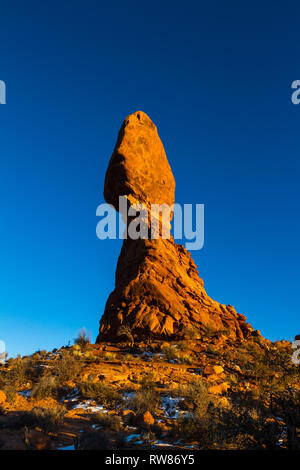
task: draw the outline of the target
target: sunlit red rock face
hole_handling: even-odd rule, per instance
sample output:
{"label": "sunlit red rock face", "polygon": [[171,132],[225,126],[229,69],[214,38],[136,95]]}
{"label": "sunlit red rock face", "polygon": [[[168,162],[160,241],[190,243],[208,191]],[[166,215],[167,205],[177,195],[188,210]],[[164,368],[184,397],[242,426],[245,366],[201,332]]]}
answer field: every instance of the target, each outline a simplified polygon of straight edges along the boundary
{"label": "sunlit red rock face", "polygon": [[156,127],[149,117],[144,113],[140,111],[127,117],[124,121],[119,133],[116,145],[108,166],[105,178],[104,197],[107,203],[111,204],[118,210],[119,196],[128,195],[131,203],[137,202],[145,205],[166,203],[171,206],[174,202],[175,196],[175,181],[161,141],[158,135]]}
{"label": "sunlit red rock face", "polygon": [[[246,318],[236,312],[232,306],[223,305],[211,299],[206,293],[196,267],[190,255],[183,246],[174,243],[172,238],[167,240],[160,238],[156,240],[125,239],[117,265],[115,288],[108,298],[103,316],[100,322],[100,329],[97,341],[119,341],[123,338],[117,335],[120,325],[130,326],[136,340],[144,340],[148,338],[173,339],[190,336],[191,331],[206,332],[207,328],[216,330],[234,338],[242,339],[256,333],[249,324],[245,322]],[[106,173],[104,195],[106,201],[119,210],[119,196],[126,195],[131,203],[143,203],[148,209],[152,203],[165,204],[173,205],[175,196],[175,181],[156,127],[145,113],[139,111],[126,118],[120,130],[117,142]]]}

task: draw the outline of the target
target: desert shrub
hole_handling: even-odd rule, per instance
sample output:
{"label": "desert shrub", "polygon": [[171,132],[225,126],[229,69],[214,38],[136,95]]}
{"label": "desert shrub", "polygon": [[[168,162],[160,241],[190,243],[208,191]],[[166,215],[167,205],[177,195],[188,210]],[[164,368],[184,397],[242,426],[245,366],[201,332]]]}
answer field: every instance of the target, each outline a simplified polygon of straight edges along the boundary
{"label": "desert shrub", "polygon": [[93,361],[95,358],[95,356],[92,351],[87,351],[83,353],[83,359],[86,361]]}
{"label": "desert shrub", "polygon": [[8,383],[3,387],[3,391],[4,391],[6,395],[6,399],[8,403],[12,404],[15,398],[17,391],[16,393],[16,389],[14,385],[10,383]]}
{"label": "desert shrub", "polygon": [[122,427],[122,421],[120,417],[119,416],[106,413],[98,412],[94,417],[95,422],[102,427],[106,429],[109,429],[115,431],[120,431]]}
{"label": "desert shrub", "polygon": [[192,382],[184,387],[180,387],[177,393],[184,398],[182,405],[184,408],[192,410],[198,415],[205,414],[207,410],[209,405],[213,400],[213,399],[209,393],[207,387],[201,379],[199,379]]}
{"label": "desert shrub", "polygon": [[273,406],[276,408],[276,415],[281,417],[286,424],[287,430],[286,436],[287,438],[287,448],[290,450],[300,450],[300,440],[299,436],[300,424],[300,391],[294,388],[289,388],[279,394],[274,398],[274,402]]}
{"label": "desert shrub", "polygon": [[167,361],[173,361],[178,359],[178,352],[177,348],[173,345],[166,345],[161,348],[161,351],[164,357]]}
{"label": "desert shrub", "polygon": [[204,384],[199,381],[185,387],[185,389],[179,391],[184,397],[183,405],[188,411],[186,416],[175,421],[173,427],[172,431],[174,435],[186,441],[197,441],[202,449],[208,449],[216,448],[221,449],[276,449],[278,445],[278,441],[283,430],[282,421],[273,418],[268,409],[259,402],[250,399],[237,397],[235,402],[231,405],[225,408],[218,406],[216,399],[210,396]]}
{"label": "desert shrub", "polygon": [[6,385],[7,381],[7,373],[6,373],[2,371],[0,371],[0,389],[4,389],[2,388]]}
{"label": "desert shrub", "polygon": [[125,354],[123,357],[123,361],[133,361],[137,359],[136,357],[135,359],[135,356],[129,353]]}
{"label": "desert shrub", "polygon": [[41,356],[40,351],[36,351],[32,356],[32,360],[36,362],[40,361],[41,360]]}
{"label": "desert shrub", "polygon": [[31,410],[32,411],[24,412],[20,415],[20,420],[19,424],[23,426],[29,427],[38,427],[42,429],[45,433],[56,431],[58,427],[63,424],[66,411],[63,407],[58,406],[53,408],[46,408],[36,407]]}
{"label": "desert shrub", "polygon": [[66,351],[64,351],[61,357],[55,362],[55,366],[56,372],[58,376],[58,384],[62,385],[69,381],[75,382],[80,372],[81,368],[81,364],[80,359],[76,359],[70,354]]}
{"label": "desert shrub", "polygon": [[154,432],[149,430],[144,433],[143,432],[142,439],[145,443],[150,444],[157,440],[155,433]]}
{"label": "desert shrub", "polygon": [[128,404],[129,408],[135,411],[139,414],[148,411],[152,414],[154,414],[157,412],[160,402],[160,396],[155,390],[151,389],[146,389],[140,388],[135,394],[129,401]]}
{"label": "desert shrub", "polygon": [[34,385],[31,396],[36,399],[42,399],[47,398],[53,396],[54,392],[57,387],[57,378],[53,376],[44,376]]}
{"label": "desert shrub", "polygon": [[155,413],[158,409],[159,401],[157,394],[154,390],[147,390],[141,389],[136,392],[135,396],[131,399],[128,406],[139,414],[148,411],[151,413]]}
{"label": "desert shrub", "polygon": [[79,385],[80,391],[84,398],[92,399],[108,407],[115,407],[117,403],[121,402],[121,397],[119,393],[111,387],[102,383],[98,382],[84,382]]}
{"label": "desert shrub", "polygon": [[185,327],[183,331],[184,335],[186,338],[191,340],[196,339],[200,339],[201,337],[201,333],[199,329],[194,326],[188,326],[190,327]]}
{"label": "desert shrub", "polygon": [[32,380],[35,376],[37,372],[33,369],[31,361],[28,359],[22,359],[19,355],[11,364],[11,368],[7,374],[7,382],[16,387],[24,385],[28,382]]}
{"label": "desert shrub", "polygon": [[149,372],[151,373],[144,374],[139,383],[140,387],[133,397],[129,400],[128,405],[129,408],[135,411],[139,414],[148,411],[151,413],[156,413],[158,409],[160,402],[160,396],[155,389],[156,385],[153,372]]}
{"label": "desert shrub", "polygon": [[78,344],[74,344],[71,348],[70,352],[75,359],[81,359],[83,355],[82,350],[81,352],[81,348]]}
{"label": "desert shrub", "polygon": [[116,358],[116,353],[110,352],[106,352],[104,357],[105,359],[105,360],[109,361],[117,359]]}
{"label": "desert shrub", "polygon": [[186,416],[173,421],[171,432],[173,437],[181,439],[185,442],[196,442],[200,445],[202,449],[209,449],[213,447],[213,435],[214,433],[213,428],[208,416],[204,416],[200,418],[196,418],[192,413]]}
{"label": "desert shrub", "polygon": [[274,450],[278,448],[278,441],[283,431],[282,424],[275,419],[268,416],[263,408],[257,407],[253,408],[246,405],[239,404],[234,406],[229,409],[219,409],[215,408],[212,414],[212,419],[215,423],[215,439],[219,448],[230,449],[263,449]]}
{"label": "desert shrub", "polygon": [[208,345],[207,346],[206,350],[208,354],[211,354],[215,356],[221,356],[222,354],[222,353],[218,347],[210,344]]}
{"label": "desert shrub", "polygon": [[173,425],[172,433],[176,436],[188,441],[191,440],[198,440],[204,448],[208,448],[212,445],[214,429],[213,423],[210,418],[210,411],[214,406],[212,399],[205,384],[199,379],[186,386],[179,388],[176,394],[185,398],[181,404],[182,408],[188,411],[186,416],[175,421]]}
{"label": "desert shrub", "polygon": [[139,385],[140,383],[140,388],[144,390],[151,390],[155,389],[156,384],[155,379],[154,373],[152,372],[148,372],[150,373],[143,374],[142,378],[140,380]]}
{"label": "desert shrub", "polygon": [[174,421],[172,431],[173,435],[182,439],[185,441],[198,441],[201,448],[208,449],[213,448],[214,441],[215,437],[216,427],[214,420],[212,420],[211,411],[214,407],[214,405],[209,394],[206,385],[199,380],[192,383],[180,390],[179,391],[180,395],[185,397],[181,405],[184,409],[188,410],[185,416]]}
{"label": "desert shrub", "polygon": [[81,329],[80,328],[78,335],[78,336],[74,341],[75,345],[78,345],[83,349],[87,348],[91,342],[91,334],[86,332],[88,331],[86,329],[85,327]]}
{"label": "desert shrub", "polygon": [[262,404],[269,404],[271,409],[276,401],[276,397],[280,397],[282,393],[288,393],[288,389],[293,389],[297,383],[299,383],[300,376],[296,366],[291,363],[291,353],[290,348],[285,348],[281,345],[269,347],[263,346],[252,341],[248,341],[239,348],[235,363],[241,364],[241,351],[248,361],[247,365],[243,369],[245,379],[254,385],[254,393],[256,398],[260,400]]}
{"label": "desert shrub", "polygon": [[184,354],[179,357],[179,362],[183,364],[191,365],[193,362],[193,357],[192,357],[188,354]]}
{"label": "desert shrub", "polygon": [[86,348],[82,350],[82,348],[78,345],[73,345],[70,351],[71,355],[76,359],[81,359],[85,361],[88,361],[95,360],[95,356],[93,352],[90,350],[86,350]]}
{"label": "desert shrub", "polygon": [[131,328],[127,325],[122,325],[118,330],[117,335],[120,336],[124,336],[128,338],[130,342],[132,349],[134,346],[134,337]]}

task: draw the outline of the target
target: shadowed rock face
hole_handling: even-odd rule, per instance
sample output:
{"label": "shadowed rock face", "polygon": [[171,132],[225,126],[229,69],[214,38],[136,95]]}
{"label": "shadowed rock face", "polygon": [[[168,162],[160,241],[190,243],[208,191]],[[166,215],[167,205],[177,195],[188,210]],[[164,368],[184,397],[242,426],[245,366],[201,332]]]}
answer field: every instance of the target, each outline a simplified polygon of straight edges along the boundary
{"label": "shadowed rock face", "polygon": [[[174,243],[172,238],[167,240],[160,238],[156,239],[125,239],[117,265],[115,288],[108,298],[103,316],[100,322],[100,329],[97,341],[118,341],[123,338],[117,335],[118,330],[121,325],[129,326],[134,334],[136,340],[144,340],[150,337],[160,339],[176,339],[206,331],[208,327],[232,337],[242,339],[252,334],[257,334],[249,324],[245,322],[246,317],[237,313],[232,306],[223,305],[211,299],[206,293],[196,267],[190,255],[183,246]],[[105,200],[119,210],[119,196],[126,195],[130,203],[143,203],[149,210],[151,203],[173,205],[175,196],[175,181],[155,125],[145,113],[139,111],[126,118],[119,133],[117,142],[106,172],[104,194]]]}

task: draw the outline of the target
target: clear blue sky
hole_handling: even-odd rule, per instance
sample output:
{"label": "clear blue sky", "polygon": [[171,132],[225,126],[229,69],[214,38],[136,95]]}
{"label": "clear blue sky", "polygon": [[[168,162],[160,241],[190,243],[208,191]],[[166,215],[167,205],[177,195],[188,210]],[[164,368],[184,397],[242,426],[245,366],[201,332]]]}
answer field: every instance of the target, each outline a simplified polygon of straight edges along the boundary
{"label": "clear blue sky", "polygon": [[157,125],[176,179],[176,200],[180,203],[205,203],[205,247],[192,254],[209,295],[222,303],[234,305],[239,312],[247,315],[248,321],[270,339],[290,338],[300,333],[299,304],[300,225],[299,220],[299,143],[300,107],[291,103],[291,82],[300,78],[299,34],[299,2],[241,1],[138,1],[1,1],[0,32],[1,55],[0,78],[7,84],[7,104],[0,106],[0,149],[1,167],[0,201],[1,219],[0,246],[0,338],[6,342],[9,355],[31,353],[38,349],[50,349],[72,342],[80,327],[86,326],[95,340],[107,297],[114,287],[114,273],[122,241],[101,241],[96,238],[96,207],[103,202],[102,192],[105,172],[122,121],[129,113],[144,110]]}

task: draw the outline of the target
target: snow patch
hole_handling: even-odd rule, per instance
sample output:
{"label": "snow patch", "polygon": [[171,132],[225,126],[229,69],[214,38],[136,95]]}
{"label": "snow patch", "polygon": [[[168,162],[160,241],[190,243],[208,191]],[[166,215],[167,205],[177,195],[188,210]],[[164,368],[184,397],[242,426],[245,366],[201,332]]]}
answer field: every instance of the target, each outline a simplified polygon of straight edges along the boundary
{"label": "snow patch", "polygon": [[79,403],[72,408],[75,409],[82,409],[89,412],[96,413],[101,412],[106,413],[109,411],[105,409],[103,405],[94,405],[92,401],[90,400],[86,400],[86,401]]}
{"label": "snow patch", "polygon": [[28,390],[19,391],[18,394],[24,397],[24,398],[28,398],[30,397],[32,393],[32,389],[28,389]]}
{"label": "snow patch", "polygon": [[176,397],[176,398],[168,396],[164,396],[163,398],[162,396],[162,406],[164,413],[164,415],[168,418],[172,419],[176,419],[181,415],[185,414],[185,412],[180,409],[179,404],[185,399],[182,397]]}

